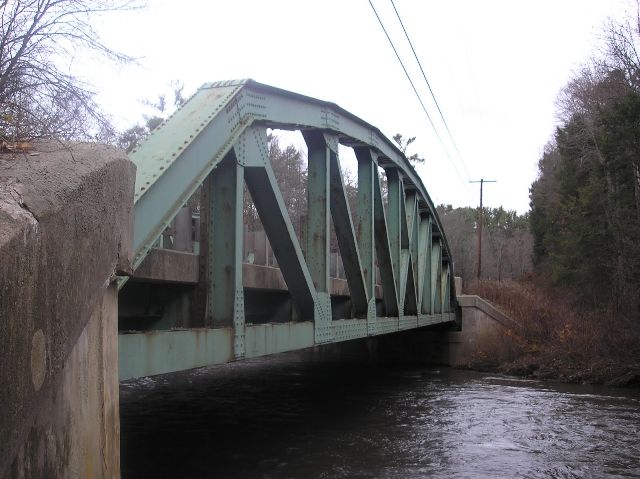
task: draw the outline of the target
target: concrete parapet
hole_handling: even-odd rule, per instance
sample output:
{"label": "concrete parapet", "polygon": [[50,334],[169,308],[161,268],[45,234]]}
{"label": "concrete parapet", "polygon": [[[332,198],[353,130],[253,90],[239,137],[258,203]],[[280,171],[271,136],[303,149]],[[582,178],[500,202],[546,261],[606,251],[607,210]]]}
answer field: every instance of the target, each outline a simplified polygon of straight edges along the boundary
{"label": "concrete parapet", "polygon": [[31,154],[0,155],[0,385],[0,477],[117,477],[119,452],[117,364],[117,292],[112,284],[116,272],[131,273],[132,257],[131,249],[134,167],[122,151],[108,146],[89,144],[38,143]]}
{"label": "concrete parapet", "polygon": [[458,276],[455,276],[454,278],[455,288],[457,295],[462,295],[463,291],[463,282],[462,277]]}
{"label": "concrete parapet", "polygon": [[198,270],[199,262],[198,255],[188,252],[184,252],[165,249],[159,249],[153,248],[135,271],[135,278],[152,282],[161,282],[187,284],[194,285],[198,283],[199,272]]}
{"label": "concrete parapet", "polygon": [[[196,254],[165,249],[154,248],[150,250],[149,254],[135,271],[134,276],[135,280],[159,283],[174,283],[190,285],[194,285],[198,283],[199,258]],[[287,291],[287,286],[279,268],[275,267],[249,263],[244,262],[243,267],[243,284],[245,288],[267,290],[274,290]],[[330,292],[333,296],[350,296],[346,279],[331,277]],[[382,287],[378,284],[376,288],[376,299],[382,299]]]}

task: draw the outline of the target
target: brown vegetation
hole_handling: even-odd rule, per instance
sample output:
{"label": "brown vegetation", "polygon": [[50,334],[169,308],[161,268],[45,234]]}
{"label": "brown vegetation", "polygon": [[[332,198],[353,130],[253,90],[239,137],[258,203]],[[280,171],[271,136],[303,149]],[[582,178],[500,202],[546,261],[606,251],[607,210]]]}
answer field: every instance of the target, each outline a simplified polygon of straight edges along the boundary
{"label": "brown vegetation", "polygon": [[471,367],[475,368],[500,370],[505,373],[574,382],[608,383],[614,385],[640,385],[640,334],[632,321],[619,314],[611,307],[603,307],[598,311],[588,310],[575,303],[572,295],[546,285],[538,278],[531,277],[518,281],[503,282],[487,281],[472,283],[467,292],[487,299],[520,325],[516,330],[507,330],[501,338],[488,338],[480,343],[479,350]]}

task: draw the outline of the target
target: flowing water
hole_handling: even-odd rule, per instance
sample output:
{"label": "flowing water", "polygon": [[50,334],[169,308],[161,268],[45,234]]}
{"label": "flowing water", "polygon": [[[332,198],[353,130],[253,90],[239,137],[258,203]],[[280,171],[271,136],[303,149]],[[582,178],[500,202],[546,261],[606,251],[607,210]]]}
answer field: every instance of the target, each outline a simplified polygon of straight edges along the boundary
{"label": "flowing water", "polygon": [[309,360],[293,353],[279,356],[121,383],[121,448],[123,478],[368,478],[477,477],[567,478],[582,477],[640,477],[640,391],[549,384],[474,372],[411,366],[393,366]]}

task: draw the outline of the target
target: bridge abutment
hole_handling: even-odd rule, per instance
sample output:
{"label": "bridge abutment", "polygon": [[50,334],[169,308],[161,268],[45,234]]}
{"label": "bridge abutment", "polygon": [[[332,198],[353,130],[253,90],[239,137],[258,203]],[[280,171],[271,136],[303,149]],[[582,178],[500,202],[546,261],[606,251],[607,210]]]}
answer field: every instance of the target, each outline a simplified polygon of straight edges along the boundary
{"label": "bridge abutment", "polygon": [[492,354],[492,355],[501,354],[507,346],[506,334],[511,330],[516,331],[520,325],[507,316],[486,300],[476,295],[459,295],[457,299],[461,314],[461,331],[449,331],[442,339],[443,346],[442,359],[443,363],[452,366],[463,366],[468,365],[478,359],[483,355]]}
{"label": "bridge abutment", "polygon": [[118,408],[117,291],[114,274],[131,272],[132,199],[135,168],[121,151],[103,145],[46,143],[37,145],[33,152],[0,155],[0,357],[0,468],[0,477],[83,477],[106,478],[119,477],[119,419]]}

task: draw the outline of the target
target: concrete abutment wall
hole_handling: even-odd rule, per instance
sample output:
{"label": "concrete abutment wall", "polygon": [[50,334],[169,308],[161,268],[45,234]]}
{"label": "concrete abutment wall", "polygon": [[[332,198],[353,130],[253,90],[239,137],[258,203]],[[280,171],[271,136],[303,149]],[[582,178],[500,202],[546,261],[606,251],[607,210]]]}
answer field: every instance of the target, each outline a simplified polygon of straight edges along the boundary
{"label": "concrete abutment wall", "polygon": [[0,385],[0,477],[119,477],[119,417],[118,410],[117,291],[114,282],[116,272],[131,272],[131,250],[133,195],[135,168],[122,151],[104,145],[40,143],[28,154],[0,154]]}
{"label": "concrete abutment wall", "polygon": [[510,330],[518,330],[519,324],[507,316],[486,300],[476,295],[461,295],[457,297],[459,306],[461,310],[462,326],[460,331],[450,331],[441,339],[443,344],[442,360],[444,364],[455,366],[465,366],[478,359],[478,355],[493,351],[494,354],[499,354],[500,346],[504,339],[505,334]]}

